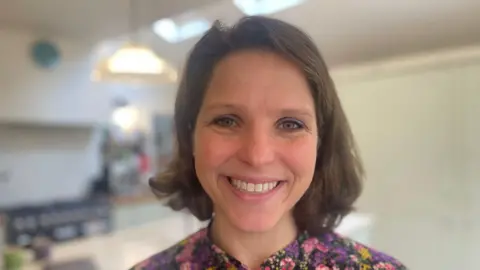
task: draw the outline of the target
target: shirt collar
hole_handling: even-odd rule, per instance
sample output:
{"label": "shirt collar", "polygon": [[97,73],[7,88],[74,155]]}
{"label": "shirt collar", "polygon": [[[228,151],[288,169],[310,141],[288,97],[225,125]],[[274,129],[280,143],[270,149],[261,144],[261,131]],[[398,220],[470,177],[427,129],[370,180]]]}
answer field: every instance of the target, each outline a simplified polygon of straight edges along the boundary
{"label": "shirt collar", "polygon": [[[191,236],[186,244],[192,246],[186,249],[195,251],[202,254],[195,255],[190,259],[199,260],[199,264],[208,259],[205,257],[210,257],[210,259],[214,259],[218,265],[227,266],[231,266],[239,268],[245,268],[239,261],[224,251],[212,242],[210,235],[212,222],[210,222],[208,226]],[[304,231],[298,235],[296,239],[294,240],[283,249],[278,251],[265,260],[264,263],[268,263],[270,265],[275,265],[282,269],[290,262],[292,262],[296,265],[305,260],[303,253],[301,250],[302,243],[310,238],[308,232]]]}

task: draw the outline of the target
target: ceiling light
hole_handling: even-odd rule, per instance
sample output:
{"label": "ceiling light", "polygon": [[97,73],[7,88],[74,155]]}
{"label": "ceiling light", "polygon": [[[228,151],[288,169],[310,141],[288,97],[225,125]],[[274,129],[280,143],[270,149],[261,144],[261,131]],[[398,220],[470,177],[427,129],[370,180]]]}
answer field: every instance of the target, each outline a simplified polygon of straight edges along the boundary
{"label": "ceiling light", "polygon": [[176,81],[177,77],[176,71],[164,60],[158,57],[152,50],[147,47],[128,43],[119,49],[109,57],[102,60],[99,63],[92,73],[92,79],[96,81],[113,81],[131,83],[150,83],[154,84],[163,83],[172,83]]}
{"label": "ceiling light", "polygon": [[184,14],[175,19],[169,18],[159,20],[154,23],[152,28],[155,33],[166,41],[170,43],[178,43],[201,35],[207,31],[210,27],[210,22],[203,18],[191,18],[194,16],[189,14]]}
{"label": "ceiling light", "polygon": [[233,0],[233,3],[244,13],[249,16],[260,15],[268,15],[282,11],[299,5],[307,0]]}
{"label": "ceiling light", "polygon": [[129,46],[121,49],[114,53],[112,57],[107,60],[107,67],[110,72],[115,73],[128,73],[151,74],[160,74],[164,71],[165,62],[160,59],[156,56],[154,52],[144,47],[133,46]]}

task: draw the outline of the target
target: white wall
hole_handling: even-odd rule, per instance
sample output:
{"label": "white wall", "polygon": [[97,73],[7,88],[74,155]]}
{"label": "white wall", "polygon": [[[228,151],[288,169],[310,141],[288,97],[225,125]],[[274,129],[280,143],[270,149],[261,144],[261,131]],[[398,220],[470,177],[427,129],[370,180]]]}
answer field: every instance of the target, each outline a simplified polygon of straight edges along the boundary
{"label": "white wall", "polygon": [[86,190],[86,180],[94,175],[96,167],[93,163],[98,160],[94,154],[95,149],[89,146],[90,142],[94,141],[92,129],[55,129],[39,127],[25,127],[19,128],[0,126],[0,147],[1,151],[0,162],[5,170],[9,170],[10,178],[8,182],[0,183],[0,207],[17,204],[49,201],[53,199],[62,200],[74,198],[82,195]]}
{"label": "white wall", "polygon": [[480,144],[479,140],[480,136],[480,65],[473,65],[464,67],[458,70],[459,77],[464,78],[459,84],[460,89],[463,89],[464,97],[460,113],[464,132],[459,134],[460,145],[463,153],[459,168],[459,171],[462,172],[466,180],[466,189],[464,195],[467,201],[465,206],[467,214],[466,221],[460,229],[464,232],[464,239],[468,240],[466,247],[465,245],[468,265],[471,269],[478,267],[478,255],[480,251],[480,197],[478,193],[480,190]]}
{"label": "white wall", "polygon": [[58,67],[52,70],[39,69],[32,60],[30,54],[30,47],[37,38],[28,32],[11,31],[0,29],[0,56],[2,60],[0,64],[0,83],[1,87],[0,112],[0,120],[28,121],[73,124],[92,124],[100,117],[105,118],[108,112],[108,105],[107,100],[108,92],[89,81],[90,75],[88,71],[94,58],[91,52],[91,47],[63,39],[54,38],[50,39],[58,44],[62,57],[62,62]]}
{"label": "white wall", "polygon": [[379,63],[363,66],[363,71],[341,70],[334,72],[341,98],[360,148],[367,172],[366,190],[358,203],[359,211],[375,215],[375,223],[372,229],[371,244],[375,247],[396,256],[413,269],[473,269],[477,267],[476,255],[480,249],[478,245],[480,234],[480,201],[476,195],[479,189],[480,167],[480,144],[477,140],[480,134],[480,88],[480,55],[477,50],[468,57],[447,58],[448,53],[441,53],[433,57],[422,56]]}
{"label": "white wall", "polygon": [[[62,199],[81,196],[86,188],[87,182],[97,171],[99,165],[98,158],[98,126],[108,121],[113,98],[120,96],[142,109],[141,125],[148,128],[152,113],[169,113],[173,110],[174,86],[156,87],[133,87],[103,83],[94,83],[90,81],[90,72],[96,58],[94,47],[80,42],[58,38],[52,38],[60,47],[63,59],[59,66],[52,70],[41,70],[34,65],[29,56],[29,46],[37,37],[29,33],[0,29],[0,110],[0,172],[8,171],[9,180],[0,182],[0,208],[19,203],[29,203],[55,199]],[[11,122],[22,125],[14,128],[3,125]]]}

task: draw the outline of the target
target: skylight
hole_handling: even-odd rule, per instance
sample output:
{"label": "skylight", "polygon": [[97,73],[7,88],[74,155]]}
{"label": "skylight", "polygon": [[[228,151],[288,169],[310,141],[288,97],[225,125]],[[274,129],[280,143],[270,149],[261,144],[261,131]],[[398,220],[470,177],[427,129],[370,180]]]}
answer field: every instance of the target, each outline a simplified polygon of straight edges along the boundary
{"label": "skylight", "polygon": [[233,0],[233,3],[245,14],[249,16],[260,15],[268,15],[282,11],[297,6],[308,0]]}
{"label": "skylight", "polygon": [[185,14],[176,18],[167,18],[156,21],[153,25],[153,31],[159,36],[166,41],[170,43],[178,43],[201,35],[209,29],[212,24],[206,19],[192,16],[192,15]]}

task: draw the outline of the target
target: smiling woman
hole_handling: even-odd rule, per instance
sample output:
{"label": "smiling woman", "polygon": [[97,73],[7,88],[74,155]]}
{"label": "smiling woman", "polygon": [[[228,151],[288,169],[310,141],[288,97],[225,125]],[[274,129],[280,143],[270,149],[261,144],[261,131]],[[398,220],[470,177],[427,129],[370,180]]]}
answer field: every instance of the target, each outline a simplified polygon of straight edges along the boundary
{"label": "smiling woman", "polygon": [[406,269],[403,265],[393,258],[332,232],[344,216],[351,212],[353,204],[360,194],[363,171],[349,126],[324,61],[312,41],[299,29],[282,21],[261,17],[246,17],[230,29],[217,22],[194,47],[189,57],[177,96],[175,115],[177,150],[173,160],[166,171],[151,181],[152,190],[161,197],[169,197],[169,205],[175,210],[187,209],[201,221],[210,220],[210,225],[176,245],[138,264],[133,269],[205,269],[211,267],[223,269]]}

